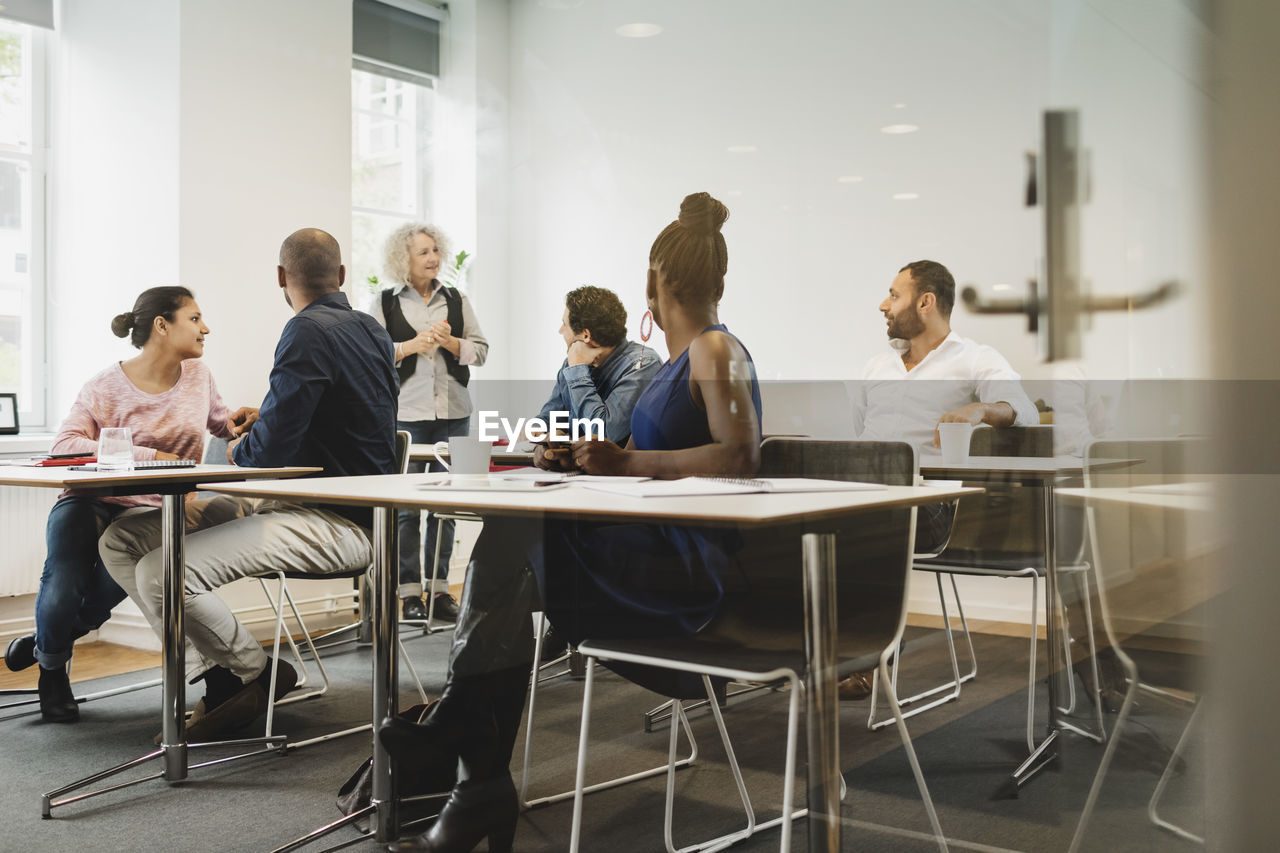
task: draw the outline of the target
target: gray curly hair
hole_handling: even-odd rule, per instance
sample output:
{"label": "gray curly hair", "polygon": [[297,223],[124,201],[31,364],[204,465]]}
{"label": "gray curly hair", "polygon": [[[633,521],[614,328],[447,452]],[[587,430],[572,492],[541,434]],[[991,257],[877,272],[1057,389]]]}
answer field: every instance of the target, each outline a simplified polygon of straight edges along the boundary
{"label": "gray curly hair", "polygon": [[413,237],[418,234],[424,234],[434,241],[441,254],[441,272],[450,260],[448,239],[437,226],[419,221],[402,225],[394,230],[387,238],[384,245],[383,271],[389,281],[396,284],[409,284],[410,246]]}

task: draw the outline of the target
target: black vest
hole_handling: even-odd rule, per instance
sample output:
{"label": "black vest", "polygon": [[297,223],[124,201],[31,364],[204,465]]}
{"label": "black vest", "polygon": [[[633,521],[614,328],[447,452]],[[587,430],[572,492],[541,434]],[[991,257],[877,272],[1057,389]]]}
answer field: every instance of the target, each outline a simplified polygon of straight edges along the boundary
{"label": "black vest", "polygon": [[[382,290],[381,302],[386,328],[395,343],[399,343],[413,338],[419,333],[407,322],[399,301],[392,289]],[[441,289],[447,304],[447,321],[453,337],[461,337],[463,332],[462,298],[456,288],[442,285]],[[442,347],[438,349],[445,360],[448,373],[465,388],[469,382],[470,372],[468,367],[460,364],[457,357]],[[396,369],[402,385],[416,371],[418,358],[404,358]]]}

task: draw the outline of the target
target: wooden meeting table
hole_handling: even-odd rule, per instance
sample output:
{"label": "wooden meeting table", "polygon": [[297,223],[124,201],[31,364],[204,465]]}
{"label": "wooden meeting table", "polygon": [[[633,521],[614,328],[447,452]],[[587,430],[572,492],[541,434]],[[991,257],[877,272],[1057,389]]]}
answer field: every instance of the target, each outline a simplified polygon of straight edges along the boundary
{"label": "wooden meeting table", "polygon": [[[189,745],[186,740],[184,659],[185,655],[184,609],[185,568],[184,559],[184,501],[188,493],[195,491],[198,483],[215,483],[253,479],[298,477],[323,470],[315,467],[243,468],[238,466],[201,464],[187,467],[146,469],[120,472],[76,471],[69,467],[0,467],[0,486],[72,489],[103,497],[143,494],[161,494],[163,570],[164,584],[162,609],[164,621],[162,679],[163,688],[162,741],[160,748],[133,760],[56,789],[42,796],[42,817],[49,819],[53,808],[152,779],[179,782],[187,778]],[[63,799],[58,798],[156,758],[163,759],[163,768],[159,773]]]}
{"label": "wooden meeting table", "polygon": [[[210,490],[247,497],[374,507],[374,563],[373,808],[375,835],[380,842],[394,839],[398,831],[396,784],[390,759],[376,737],[383,720],[397,713],[397,691],[395,554],[392,549],[396,510],[466,511],[483,516],[511,516],[568,519],[766,526],[802,523],[812,531],[802,535],[806,608],[807,649],[810,659],[806,694],[809,762],[809,851],[840,851],[840,820],[835,622],[830,610],[836,582],[835,539],[829,524],[865,512],[898,506],[916,506],[978,493],[981,489],[892,486],[872,491],[639,498],[592,491],[577,483],[561,488],[518,492],[423,488],[434,475],[410,474],[211,485]],[[345,818],[317,832],[326,832],[353,820]],[[279,850],[300,846],[301,839]]]}

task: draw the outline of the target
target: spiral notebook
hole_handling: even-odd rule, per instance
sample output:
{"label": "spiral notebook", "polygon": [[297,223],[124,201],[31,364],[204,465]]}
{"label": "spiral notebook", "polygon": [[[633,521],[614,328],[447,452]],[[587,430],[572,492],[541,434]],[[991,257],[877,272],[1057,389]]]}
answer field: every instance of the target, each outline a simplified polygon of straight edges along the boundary
{"label": "spiral notebook", "polygon": [[886,486],[874,483],[803,478],[761,478],[749,479],[698,477],[689,477],[676,480],[651,480],[640,482],[608,482],[606,478],[582,483],[582,488],[635,497],[666,497],[766,493],[787,493],[883,490]]}

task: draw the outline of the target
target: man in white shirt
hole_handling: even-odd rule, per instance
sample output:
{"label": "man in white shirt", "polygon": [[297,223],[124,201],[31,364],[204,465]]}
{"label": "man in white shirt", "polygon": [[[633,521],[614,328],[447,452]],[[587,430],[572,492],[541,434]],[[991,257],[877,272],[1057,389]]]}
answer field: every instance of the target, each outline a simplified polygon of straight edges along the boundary
{"label": "man in white shirt", "polygon": [[888,297],[878,306],[888,322],[889,350],[870,359],[854,392],[854,433],[862,440],[903,440],[912,443],[922,454],[937,453],[936,425],[941,422],[967,422],[973,425],[1009,426],[1039,424],[1038,412],[1021,387],[1020,377],[995,349],[962,337],[951,329],[950,318],[955,296],[955,282],[945,265],[923,259],[904,266],[890,285]]}
{"label": "man in white shirt", "polygon": [[[955,299],[955,280],[945,266],[932,260],[917,260],[900,269],[879,309],[886,317],[890,349],[871,358],[853,392],[854,434],[859,440],[907,440],[923,455],[938,452],[937,423],[962,422],[1000,427],[1039,424],[1039,414],[1021,386],[1019,375],[995,349],[962,337],[951,330],[950,317]],[[954,514],[953,503],[919,507],[915,548],[919,552],[935,551],[947,537]],[[870,693],[870,672],[849,675],[840,685],[842,698],[862,698]]]}

